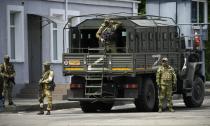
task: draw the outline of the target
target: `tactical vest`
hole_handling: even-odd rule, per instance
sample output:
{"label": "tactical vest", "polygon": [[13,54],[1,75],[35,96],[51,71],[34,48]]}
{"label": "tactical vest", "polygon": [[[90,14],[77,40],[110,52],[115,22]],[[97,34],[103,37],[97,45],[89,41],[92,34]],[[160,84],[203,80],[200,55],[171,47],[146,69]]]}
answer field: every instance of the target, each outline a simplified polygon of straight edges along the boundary
{"label": "tactical vest", "polygon": [[111,42],[112,40],[112,39],[114,32],[113,28],[111,26],[109,27],[105,27],[103,31],[102,30],[102,35],[101,35],[103,39],[107,42]]}
{"label": "tactical vest", "polygon": [[[55,90],[51,88],[55,88],[54,79],[54,77],[53,77],[51,82],[49,83],[44,83],[43,87],[44,85],[44,89]],[[49,78],[51,70],[47,70],[49,71],[44,72],[42,78],[42,80],[47,80],[45,79]]]}
{"label": "tactical vest", "polygon": [[14,74],[14,68],[12,64],[10,63],[6,65],[5,62],[2,66],[2,71],[4,74],[8,74],[9,75]]}
{"label": "tactical vest", "polygon": [[168,69],[164,68],[162,71],[161,80],[166,81],[172,81],[173,77],[172,79],[172,72],[170,68]]}

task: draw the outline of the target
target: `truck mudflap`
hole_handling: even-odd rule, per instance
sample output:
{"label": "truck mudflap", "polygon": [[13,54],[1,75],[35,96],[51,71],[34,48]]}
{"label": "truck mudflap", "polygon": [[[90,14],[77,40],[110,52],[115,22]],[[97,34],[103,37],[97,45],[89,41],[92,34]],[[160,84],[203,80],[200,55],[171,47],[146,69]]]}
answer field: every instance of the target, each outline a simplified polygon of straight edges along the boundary
{"label": "truck mudflap", "polygon": [[68,98],[69,101],[133,101],[136,99],[134,98]]}

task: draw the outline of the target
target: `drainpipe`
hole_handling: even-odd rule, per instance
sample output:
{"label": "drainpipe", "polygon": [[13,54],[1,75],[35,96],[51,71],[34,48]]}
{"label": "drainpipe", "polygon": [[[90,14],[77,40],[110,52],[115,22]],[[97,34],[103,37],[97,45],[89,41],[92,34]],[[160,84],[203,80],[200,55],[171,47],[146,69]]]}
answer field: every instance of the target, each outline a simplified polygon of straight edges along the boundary
{"label": "drainpipe", "polygon": [[177,0],[176,1],[176,17],[175,15],[176,21],[175,19],[176,25],[178,20],[178,18],[177,20],[178,16],[177,11],[178,11],[178,7]]}
{"label": "drainpipe", "polygon": [[[67,52],[68,48],[68,41],[67,33],[64,29],[63,32],[63,52]],[[66,23],[68,19],[67,11],[68,13],[68,0],[65,0],[65,18],[64,16],[65,20],[64,18],[65,22]],[[66,46],[67,48],[65,48]]]}
{"label": "drainpipe", "polygon": [[65,0],[65,21],[67,21],[67,16],[68,4],[68,0]]}

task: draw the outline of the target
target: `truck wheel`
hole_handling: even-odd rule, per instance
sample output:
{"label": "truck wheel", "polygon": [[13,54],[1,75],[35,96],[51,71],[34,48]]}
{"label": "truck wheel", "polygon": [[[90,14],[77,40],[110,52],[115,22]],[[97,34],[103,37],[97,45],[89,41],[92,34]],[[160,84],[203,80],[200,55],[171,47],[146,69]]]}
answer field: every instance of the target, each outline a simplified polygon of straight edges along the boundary
{"label": "truck wheel", "polygon": [[98,109],[103,112],[107,112],[110,111],[114,104],[112,101],[112,103],[108,103],[100,102],[98,104]]}
{"label": "truck wheel", "polygon": [[94,103],[89,102],[85,101],[80,101],[80,106],[83,112],[87,113],[96,112],[97,108],[96,109],[96,104]]}
{"label": "truck wheel", "polygon": [[143,84],[138,98],[135,101],[136,109],[139,111],[150,112],[154,110],[155,104],[155,88],[152,80],[150,79],[146,79]]}
{"label": "truck wheel", "polygon": [[204,84],[203,80],[199,77],[196,77],[193,82],[192,89],[192,96],[186,96],[184,93],[183,96],[184,102],[187,108],[188,107],[200,107],[202,104],[204,99],[204,95],[205,91]]}

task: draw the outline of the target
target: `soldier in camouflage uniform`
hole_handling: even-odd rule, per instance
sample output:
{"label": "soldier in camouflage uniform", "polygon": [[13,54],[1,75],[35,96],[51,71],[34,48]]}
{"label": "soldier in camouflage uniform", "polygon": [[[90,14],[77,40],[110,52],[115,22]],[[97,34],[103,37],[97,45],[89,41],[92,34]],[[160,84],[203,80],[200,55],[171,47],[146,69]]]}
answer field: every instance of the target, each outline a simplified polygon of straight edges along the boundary
{"label": "soldier in camouflage uniform", "polygon": [[50,68],[50,64],[46,62],[45,64],[44,62],[44,70],[41,78],[39,82],[39,92],[40,96],[39,100],[40,104],[40,112],[37,114],[42,115],[44,114],[44,98],[47,97],[48,99],[47,111],[46,115],[50,115],[51,114],[50,112],[52,109],[52,92],[54,89],[54,87],[52,86],[54,83],[54,73]]}
{"label": "soldier in camouflage uniform", "polygon": [[165,97],[167,97],[167,103],[168,101],[167,105],[169,109],[170,112],[174,112],[172,98],[172,91],[175,86],[176,82],[176,75],[174,70],[168,63],[168,59],[166,58],[162,58],[162,65],[158,68],[156,76],[156,81],[159,88],[159,112],[162,112],[162,108],[163,102]]}
{"label": "soldier in camouflage uniform", "polygon": [[[2,99],[3,87],[3,77],[1,75],[0,73],[0,99],[1,97]],[[0,63],[0,72],[1,72],[2,63],[1,65]]]}
{"label": "soldier in camouflage uniform", "polygon": [[113,36],[116,30],[122,23],[117,21],[110,20],[109,18],[105,18],[103,25],[102,23],[99,29],[96,34],[96,38],[98,38],[100,42],[99,45],[101,45],[105,46],[106,51],[111,53],[115,53],[117,52],[116,48],[116,44],[113,39]]}
{"label": "soldier in camouflage uniform", "polygon": [[[13,87],[15,84],[14,78],[15,76],[15,72],[13,64],[10,61],[10,57],[7,55],[5,55],[4,58],[4,62],[1,66],[0,71],[1,69],[0,73],[3,80],[3,91],[2,95],[4,98],[5,100],[5,96],[7,96],[9,104],[10,105],[14,105],[13,101],[12,100],[12,93]],[[3,102],[4,104],[4,101]]]}

